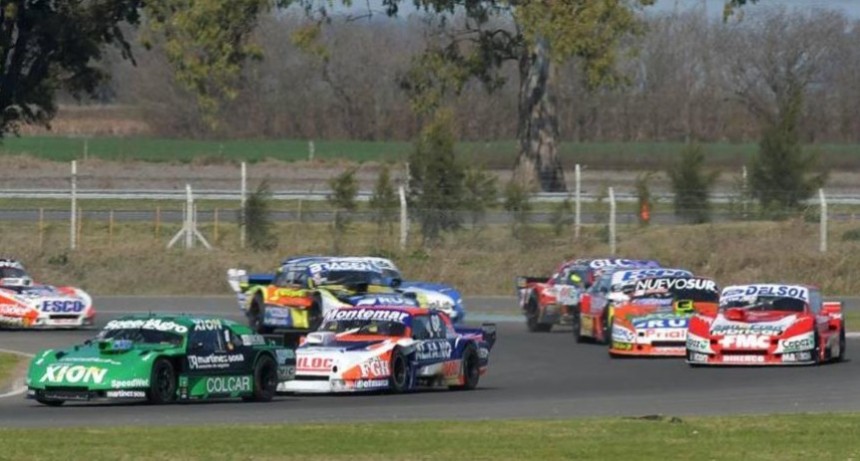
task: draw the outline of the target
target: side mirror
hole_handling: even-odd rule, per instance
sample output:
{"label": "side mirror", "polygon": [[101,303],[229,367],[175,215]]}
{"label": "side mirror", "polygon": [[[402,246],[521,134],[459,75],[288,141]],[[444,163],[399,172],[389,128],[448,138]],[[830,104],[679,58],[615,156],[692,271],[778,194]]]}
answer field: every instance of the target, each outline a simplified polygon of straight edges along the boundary
{"label": "side mirror", "polygon": [[204,348],[204,344],[202,341],[198,341],[191,344],[191,350],[201,350]]}

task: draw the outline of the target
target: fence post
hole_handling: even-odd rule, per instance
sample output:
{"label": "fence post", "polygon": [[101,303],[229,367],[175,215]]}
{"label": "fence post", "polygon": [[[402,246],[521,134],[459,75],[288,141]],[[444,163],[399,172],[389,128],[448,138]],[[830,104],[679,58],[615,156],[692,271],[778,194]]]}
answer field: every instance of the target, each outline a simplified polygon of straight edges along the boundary
{"label": "fence post", "polygon": [[109,213],[109,247],[112,247],[114,230],[114,210],[110,210]]}
{"label": "fence post", "polygon": [[315,147],[314,142],[313,140],[309,140],[308,147],[308,159],[309,161],[313,161],[315,157]]}
{"label": "fence post", "polygon": [[819,188],[820,208],[820,252],[825,253],[827,252],[827,204],[826,199],[823,188]]}
{"label": "fence post", "polygon": [[77,213],[76,196],[76,185],[77,167],[76,162],[74,159],[71,163],[71,183],[70,196],[71,200],[70,223],[70,249],[75,251],[77,244],[77,218],[76,211]]}
{"label": "fence post", "polygon": [[609,239],[610,255],[615,255],[616,251],[616,204],[613,187],[609,187],[608,190],[610,210],[609,219]]}
{"label": "fence post", "polygon": [[213,214],[214,236],[213,240],[217,243],[219,231],[219,209],[215,207]]}
{"label": "fence post", "polygon": [[44,248],[44,208],[39,207],[39,212],[39,248],[42,249]]}
{"label": "fence post", "polygon": [[239,225],[240,229],[240,247],[245,249],[246,235],[245,217],[246,211],[246,162],[241,162],[241,180],[240,203],[240,221]]}
{"label": "fence post", "polygon": [[581,219],[581,168],[579,164],[575,164],[575,239],[580,239]]}
{"label": "fence post", "polygon": [[408,218],[405,188],[402,184],[399,188],[400,208],[400,249],[405,251],[408,237]]}

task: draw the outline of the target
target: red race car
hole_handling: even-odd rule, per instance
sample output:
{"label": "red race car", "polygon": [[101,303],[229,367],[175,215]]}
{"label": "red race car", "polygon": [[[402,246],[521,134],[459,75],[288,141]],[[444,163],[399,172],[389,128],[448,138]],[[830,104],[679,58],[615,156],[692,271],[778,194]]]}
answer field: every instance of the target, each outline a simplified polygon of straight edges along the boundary
{"label": "red race car", "polygon": [[623,259],[576,259],[561,264],[552,276],[533,277],[520,275],[516,280],[519,304],[525,316],[528,330],[532,332],[549,332],[554,325],[571,325],[574,320],[574,307],[579,305],[581,296],[605,270],[617,267],[660,267],[656,261],[642,261]]}
{"label": "red race car", "polygon": [[841,302],[824,302],[818,288],[803,285],[753,284],[726,287],[721,293],[719,310],[713,316],[700,314],[692,318],[689,325],[686,347],[688,363],[693,366],[706,365],[792,365],[817,364],[827,361],[841,361],[845,355],[845,333]]}

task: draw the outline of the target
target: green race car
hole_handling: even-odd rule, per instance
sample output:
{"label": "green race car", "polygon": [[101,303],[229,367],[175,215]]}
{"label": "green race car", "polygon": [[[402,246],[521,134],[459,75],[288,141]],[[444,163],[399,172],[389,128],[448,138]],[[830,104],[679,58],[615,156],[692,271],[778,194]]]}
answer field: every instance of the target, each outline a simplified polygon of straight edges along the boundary
{"label": "green race car", "polygon": [[181,400],[209,399],[235,397],[253,401],[267,401],[273,399],[278,383],[292,379],[295,373],[295,351],[274,345],[246,326],[224,319],[185,315],[136,315],[110,321],[96,338],[63,350],[46,350],[37,354],[31,361],[27,377],[28,397],[46,405],[56,406],[68,401],[87,401],[101,399],[139,399],[158,404]]}

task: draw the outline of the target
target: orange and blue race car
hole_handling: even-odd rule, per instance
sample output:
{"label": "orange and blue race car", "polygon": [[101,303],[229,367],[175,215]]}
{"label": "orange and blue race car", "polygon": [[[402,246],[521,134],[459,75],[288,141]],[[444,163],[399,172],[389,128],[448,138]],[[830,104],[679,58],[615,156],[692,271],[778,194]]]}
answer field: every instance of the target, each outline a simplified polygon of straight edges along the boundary
{"label": "orange and blue race car", "polygon": [[333,309],[326,314],[318,330],[307,335],[296,350],[296,380],[279,384],[278,391],[305,393],[345,393],[374,391],[405,392],[421,387],[444,387],[468,390],[474,389],[488,369],[489,355],[496,338],[495,325],[485,324],[480,329],[455,326],[444,312],[411,306],[359,306]]}
{"label": "orange and blue race car", "polygon": [[842,361],[845,356],[845,327],[842,316],[842,302],[824,302],[818,288],[809,285],[765,284],[737,285],[724,288],[721,294],[719,308],[714,314],[699,313],[690,320],[686,346],[687,362],[692,366],[715,365],[810,365],[830,361]]}
{"label": "orange and blue race car", "polygon": [[586,292],[605,271],[618,267],[656,268],[661,266],[655,261],[648,261],[612,258],[602,258],[598,259],[576,259],[561,264],[552,276],[517,276],[516,287],[519,305],[525,316],[528,330],[532,332],[548,332],[556,325],[573,325],[577,319],[574,315],[582,297]]}
{"label": "orange and blue race car", "polygon": [[622,290],[629,299],[614,308],[610,327],[611,337],[609,352],[611,356],[675,356],[684,357],[686,353],[686,338],[689,319],[697,313],[713,315],[717,310],[720,292],[715,281],[707,278],[695,277],[679,277],[658,277],[636,280]]}

